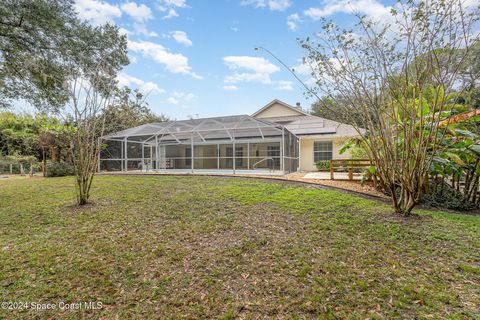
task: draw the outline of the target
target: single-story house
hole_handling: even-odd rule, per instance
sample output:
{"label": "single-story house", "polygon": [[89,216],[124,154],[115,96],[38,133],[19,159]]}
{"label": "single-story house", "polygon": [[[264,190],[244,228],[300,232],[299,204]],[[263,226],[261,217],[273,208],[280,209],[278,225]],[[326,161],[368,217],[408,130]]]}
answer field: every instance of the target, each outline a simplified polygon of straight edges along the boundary
{"label": "single-story house", "polygon": [[102,137],[106,147],[100,154],[99,169],[103,171],[170,171],[244,173],[283,174],[298,171],[316,171],[315,163],[320,160],[343,159],[351,158],[349,153],[338,153],[342,146],[348,139],[358,136],[357,130],[350,125],[311,115],[303,111],[298,103],[295,107],[278,100],[274,100],[251,115],[243,115],[172,121],[147,124]]}

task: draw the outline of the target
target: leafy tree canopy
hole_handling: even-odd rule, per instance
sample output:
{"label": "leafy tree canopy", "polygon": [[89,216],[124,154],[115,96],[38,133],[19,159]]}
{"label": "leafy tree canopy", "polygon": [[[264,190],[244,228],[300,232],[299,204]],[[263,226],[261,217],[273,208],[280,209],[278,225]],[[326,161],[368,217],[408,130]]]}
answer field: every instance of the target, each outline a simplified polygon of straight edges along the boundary
{"label": "leafy tree canopy", "polygon": [[[128,63],[125,36],[120,35],[117,27],[107,25],[98,27],[94,27],[79,19],[73,8],[73,0],[5,0],[0,2],[0,107],[9,106],[14,99],[23,98],[39,108],[59,109],[69,100],[67,84],[71,75],[80,72],[87,78],[100,68],[106,79],[112,79],[111,75],[115,73]],[[109,56],[102,66],[98,66],[99,57]],[[112,83],[101,83],[105,86]]]}
{"label": "leafy tree canopy", "polygon": [[67,139],[61,139],[74,129],[68,123],[64,123],[55,118],[40,114],[35,117],[25,114],[17,114],[10,112],[0,112],[0,155],[7,156],[17,155],[24,156],[35,156],[40,158],[40,154],[41,142],[39,138],[41,136],[47,135],[51,137],[51,144],[61,144],[66,147],[68,143]]}

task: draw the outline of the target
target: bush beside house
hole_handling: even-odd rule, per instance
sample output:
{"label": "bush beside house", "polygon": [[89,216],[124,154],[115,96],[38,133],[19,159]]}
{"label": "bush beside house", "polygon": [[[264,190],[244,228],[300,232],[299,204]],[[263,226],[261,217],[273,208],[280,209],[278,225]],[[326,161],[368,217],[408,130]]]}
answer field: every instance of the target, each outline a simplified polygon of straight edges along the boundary
{"label": "bush beside house", "polygon": [[316,162],[316,167],[318,171],[329,171],[330,169],[330,161],[328,160],[321,160]]}

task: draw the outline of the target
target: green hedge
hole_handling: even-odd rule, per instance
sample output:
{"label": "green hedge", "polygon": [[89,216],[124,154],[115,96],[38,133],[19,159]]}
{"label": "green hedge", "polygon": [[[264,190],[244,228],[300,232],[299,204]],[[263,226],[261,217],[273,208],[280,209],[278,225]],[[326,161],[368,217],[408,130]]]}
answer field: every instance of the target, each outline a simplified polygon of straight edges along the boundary
{"label": "green hedge", "polygon": [[47,176],[50,177],[57,177],[74,175],[74,168],[72,164],[67,162],[47,162]]}

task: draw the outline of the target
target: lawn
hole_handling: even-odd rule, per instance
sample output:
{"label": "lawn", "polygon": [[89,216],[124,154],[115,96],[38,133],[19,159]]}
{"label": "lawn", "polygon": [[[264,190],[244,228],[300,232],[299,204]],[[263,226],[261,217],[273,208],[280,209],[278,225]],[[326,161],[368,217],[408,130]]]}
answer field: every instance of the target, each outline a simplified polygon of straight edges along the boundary
{"label": "lawn", "polygon": [[[57,309],[39,311],[32,309],[22,310],[0,310],[0,318],[65,318],[76,319],[80,316],[109,319],[145,318],[223,318],[281,318],[364,319],[421,318],[480,319],[480,217],[435,211],[417,211],[418,216],[410,219],[396,217],[386,204],[338,192],[263,180],[214,177],[171,177],[99,176],[95,180],[92,192],[92,204],[80,209],[74,206],[73,178],[23,179],[5,179],[0,181],[0,295],[3,301],[57,303]],[[103,308],[96,310],[59,310],[59,302],[75,303],[84,301],[101,302]]]}

